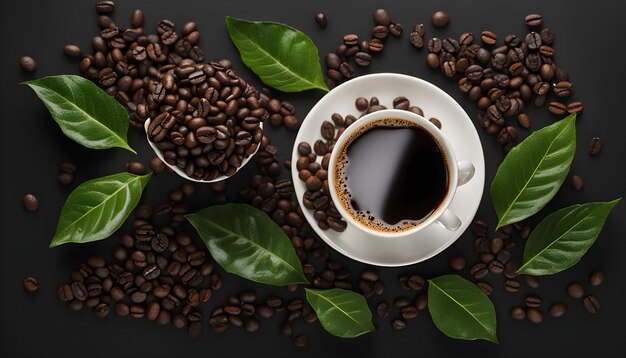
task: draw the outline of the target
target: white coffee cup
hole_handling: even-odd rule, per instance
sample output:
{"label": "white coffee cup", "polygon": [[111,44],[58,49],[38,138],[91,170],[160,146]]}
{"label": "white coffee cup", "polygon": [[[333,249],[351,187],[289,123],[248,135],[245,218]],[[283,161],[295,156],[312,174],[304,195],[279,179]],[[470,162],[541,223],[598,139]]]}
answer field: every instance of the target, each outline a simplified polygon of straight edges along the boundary
{"label": "white coffee cup", "polygon": [[[344,131],[335,144],[330,158],[328,170],[328,186],[333,201],[339,213],[350,225],[379,237],[399,237],[411,235],[433,224],[439,224],[451,231],[457,230],[461,225],[461,220],[449,207],[455,195],[457,188],[471,180],[475,172],[474,165],[468,161],[457,162],[452,147],[439,128],[421,116],[409,111],[390,109],[373,112],[364,116],[348,127]],[[354,216],[354,210],[349,207],[349,200],[341,200],[339,182],[342,169],[337,167],[349,144],[372,127],[380,126],[387,127],[398,124],[398,120],[419,127],[429,133],[435,140],[443,154],[448,174],[447,191],[437,207],[427,218],[413,226],[396,231],[380,230],[359,222]],[[374,182],[371,190],[376,190]]]}

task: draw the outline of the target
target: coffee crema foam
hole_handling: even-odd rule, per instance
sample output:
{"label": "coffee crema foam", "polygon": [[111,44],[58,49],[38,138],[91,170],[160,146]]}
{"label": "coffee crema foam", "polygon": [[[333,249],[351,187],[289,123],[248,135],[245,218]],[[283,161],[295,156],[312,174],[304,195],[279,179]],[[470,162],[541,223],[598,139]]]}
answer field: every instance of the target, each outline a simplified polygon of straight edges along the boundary
{"label": "coffee crema foam", "polygon": [[[350,216],[354,220],[365,227],[372,230],[385,233],[401,233],[414,229],[429,218],[440,209],[442,201],[426,216],[418,220],[401,220],[397,224],[392,225],[376,217],[369,211],[359,210],[352,205],[352,195],[348,187],[346,172],[349,162],[347,150],[354,140],[365,132],[375,127],[416,127],[427,132],[426,129],[412,121],[399,118],[383,118],[364,125],[350,135],[339,150],[339,153],[335,167],[332,174],[334,177],[334,188],[338,197],[339,203]],[[431,136],[432,139],[440,149],[446,167],[447,175],[449,176],[448,160],[446,154],[441,148],[442,147],[436,139]],[[372,183],[372,190],[376,190],[376,183]],[[354,125],[358,125],[357,121]]]}

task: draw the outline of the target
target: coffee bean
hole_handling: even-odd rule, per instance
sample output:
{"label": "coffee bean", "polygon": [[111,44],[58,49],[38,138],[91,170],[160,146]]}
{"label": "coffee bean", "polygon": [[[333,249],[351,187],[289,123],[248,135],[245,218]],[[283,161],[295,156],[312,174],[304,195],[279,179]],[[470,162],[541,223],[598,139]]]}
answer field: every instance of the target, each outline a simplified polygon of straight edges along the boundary
{"label": "coffee bean", "polygon": [[563,115],[567,113],[567,107],[565,104],[558,102],[554,101],[549,103],[548,111],[549,110],[552,114],[559,116]]}
{"label": "coffee bean", "polygon": [[389,26],[391,23],[391,17],[389,13],[386,9],[376,9],[373,14],[373,20],[375,25]]}
{"label": "coffee bean", "polygon": [[400,310],[402,318],[407,319],[412,319],[418,316],[418,311],[416,307],[412,306],[407,306],[405,307],[404,307]]}
{"label": "coffee bean", "polygon": [[497,39],[497,38],[496,34],[490,31],[483,31],[480,37],[483,43],[484,43],[487,45],[493,45],[496,43]]}
{"label": "coffee bean", "polygon": [[582,102],[576,101],[578,102],[572,102],[568,104],[567,105],[567,112],[571,114],[572,113],[578,113],[582,111],[583,109],[583,107]]}
{"label": "coffee bean", "polygon": [[458,256],[453,256],[449,261],[449,267],[454,270],[459,271],[463,270],[465,267],[467,262],[464,256],[456,255]]}
{"label": "coffee bean", "polygon": [[566,313],[567,309],[567,306],[563,303],[559,302],[550,306],[549,311],[550,316],[557,318],[562,316]]}
{"label": "coffee bean", "polygon": [[411,44],[412,45],[416,48],[420,49],[424,47],[424,40],[423,35],[421,35],[417,32],[411,32],[409,36],[409,40]]}
{"label": "coffee bean", "polygon": [[389,32],[389,26],[377,25],[372,30],[372,35],[375,39],[379,39],[380,40],[384,39],[388,36]]}
{"label": "coffee bean", "polygon": [[518,123],[519,123],[521,127],[527,129],[531,127],[531,121],[530,117],[526,114],[524,113],[520,113],[517,117]]}
{"label": "coffee bean", "polygon": [[355,56],[355,63],[360,66],[363,67],[369,66],[369,65],[371,61],[371,56],[368,54],[364,52],[357,52]]}
{"label": "coffee bean", "polygon": [[537,308],[538,307],[541,305],[542,299],[538,296],[530,295],[525,298],[525,302],[526,306],[531,307]]}
{"label": "coffee bean", "polygon": [[476,283],[477,287],[487,295],[491,295],[492,291],[493,293],[493,288],[489,283],[481,281],[480,281]]}
{"label": "coffee bean", "polygon": [[126,164],[126,169],[129,173],[137,175],[145,175],[146,171],[145,167],[143,163],[135,162],[131,162]]}
{"label": "coffee bean", "polygon": [[392,328],[395,330],[401,330],[405,329],[407,325],[406,323],[407,322],[402,319],[396,319],[392,321]]}
{"label": "coffee bean", "polygon": [[602,148],[603,144],[602,140],[598,137],[593,137],[590,142],[589,146],[588,147],[588,152],[589,154],[594,156],[599,154]]}
{"label": "coffee bean", "polygon": [[533,323],[538,324],[542,322],[543,320],[543,315],[539,309],[535,308],[528,308],[526,311],[526,315],[529,321]]}
{"label": "coffee bean", "polygon": [[36,71],[38,66],[37,63],[32,57],[28,56],[22,56],[19,61],[21,69],[26,72],[32,73]]}
{"label": "coffee bean", "polygon": [[484,277],[488,274],[489,271],[487,267],[484,263],[479,263],[477,264],[476,264],[470,268],[470,274],[476,279],[480,279]]}
{"label": "coffee bean", "polygon": [[524,320],[522,319],[526,318],[526,311],[521,307],[516,307],[512,308],[510,313],[511,313],[512,318],[516,319],[517,320]]}
{"label": "coffee bean", "polygon": [[532,50],[536,50],[540,48],[542,44],[541,37],[539,33],[533,32],[531,32],[526,35],[525,40],[526,46],[527,44],[528,49]]}
{"label": "coffee bean", "polygon": [[523,277],[527,285],[532,288],[538,288],[539,286],[539,280],[536,276],[528,275],[523,275]]}
{"label": "coffee bean", "polygon": [[541,26],[542,22],[542,16],[539,14],[530,14],[525,17],[525,21],[528,26],[535,27]]}
{"label": "coffee bean", "polygon": [[568,294],[573,298],[574,298],[578,299],[583,297],[585,292],[583,287],[580,283],[576,282],[571,282],[573,283],[568,284],[567,289]]}
{"label": "coffee bean", "polygon": [[499,274],[503,272],[504,270],[504,264],[501,262],[497,260],[493,260],[489,263],[488,267],[489,271],[493,273]]}
{"label": "coffee bean", "polygon": [[299,348],[302,348],[308,345],[309,340],[308,336],[304,334],[299,334],[301,335],[297,335],[294,339],[294,345]]}
{"label": "coffee bean", "polygon": [[37,291],[39,286],[38,285],[38,281],[35,277],[29,276],[30,277],[26,277],[23,281],[23,286],[25,290],[31,293],[33,293]]}
{"label": "coffee bean", "polygon": [[585,297],[583,301],[585,309],[590,313],[593,314],[598,313],[600,309],[600,305],[599,301],[596,296],[591,295],[589,295]]}
{"label": "coffee bean", "polygon": [[402,26],[398,23],[393,23],[389,25],[389,32],[395,37],[399,37],[402,35],[403,31],[403,30]]}
{"label": "coffee bean", "polygon": [[[367,99],[363,97],[358,97],[355,101],[355,106],[357,110],[361,112],[366,111],[369,106],[369,103]],[[337,114],[341,119],[341,123],[343,126],[343,118],[341,118],[341,116]],[[334,120],[337,126],[337,122],[338,123],[333,117],[333,122]]]}
{"label": "coffee bean", "polygon": [[81,48],[74,44],[68,44],[64,46],[63,50],[64,52],[68,57],[77,58],[81,57]]}
{"label": "coffee bean", "polygon": [[448,25],[450,21],[450,17],[448,13],[444,11],[437,11],[431,15],[431,23],[436,27],[440,28],[444,27]]}
{"label": "coffee bean", "polygon": [[39,207],[39,200],[33,194],[29,193],[23,196],[22,203],[25,209],[32,212],[36,211]]}
{"label": "coffee bean", "polygon": [[102,1],[98,1],[95,6],[96,6],[96,11],[101,15],[111,14],[114,10],[115,9],[115,5],[114,1],[109,0],[106,0]]}
{"label": "coffee bean", "polygon": [[517,280],[509,279],[504,282],[504,287],[507,292],[513,293],[519,291],[520,285],[520,284]]}
{"label": "coffee bean", "polygon": [[582,188],[584,187],[584,183],[582,178],[580,176],[576,175],[572,175],[571,178],[571,185],[573,189],[578,191],[583,189]]}
{"label": "coffee bean", "polygon": [[327,18],[325,14],[323,13],[317,13],[315,16],[315,21],[320,27],[325,28],[327,25]]}
{"label": "coffee bean", "polygon": [[376,306],[376,311],[378,316],[382,318],[386,318],[390,315],[391,311],[391,307],[390,306],[387,302],[383,301]]}
{"label": "coffee bean", "polygon": [[598,286],[602,284],[604,280],[604,274],[600,271],[595,271],[591,273],[589,277],[589,281],[592,286]]}

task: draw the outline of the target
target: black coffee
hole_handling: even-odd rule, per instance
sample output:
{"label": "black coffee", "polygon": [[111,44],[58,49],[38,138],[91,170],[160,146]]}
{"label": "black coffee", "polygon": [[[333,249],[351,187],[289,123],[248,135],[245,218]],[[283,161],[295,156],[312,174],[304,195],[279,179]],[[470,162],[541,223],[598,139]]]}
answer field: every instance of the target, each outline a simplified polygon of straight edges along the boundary
{"label": "black coffee", "polygon": [[391,232],[397,232],[411,229],[429,217],[438,207],[445,197],[448,189],[448,170],[445,156],[437,142],[427,131],[407,121],[399,119],[385,119],[373,123],[352,140],[347,142],[338,161],[335,184],[343,205],[357,221],[376,230]]}

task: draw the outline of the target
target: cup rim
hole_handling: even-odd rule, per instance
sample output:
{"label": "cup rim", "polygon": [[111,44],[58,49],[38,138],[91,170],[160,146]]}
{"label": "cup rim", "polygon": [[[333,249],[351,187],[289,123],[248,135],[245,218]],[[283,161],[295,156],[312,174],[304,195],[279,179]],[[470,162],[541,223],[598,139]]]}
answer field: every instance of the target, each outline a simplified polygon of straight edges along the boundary
{"label": "cup rim", "polygon": [[[367,114],[350,126],[346,128],[342,134],[335,143],[329,161],[329,170],[328,181],[330,194],[337,210],[345,220],[359,230],[367,232],[375,236],[386,238],[398,238],[410,236],[435,223],[449,206],[454,198],[457,189],[458,175],[458,164],[452,147],[439,128],[422,116],[409,111],[396,109],[384,109]],[[431,215],[415,227],[398,233],[377,231],[361,224],[353,219],[341,202],[335,186],[335,168],[340,151],[347,145],[348,138],[354,133],[371,123],[388,117],[393,117],[411,121],[429,132],[435,139],[441,150],[443,150],[448,172],[448,189],[445,197]]]}
{"label": "cup rim", "polygon": [[[258,146],[254,153],[243,159],[241,165],[237,169],[235,173],[231,176],[221,175],[211,180],[205,180],[197,179],[190,177],[181,169],[178,166],[169,164],[165,159],[163,153],[149,137],[148,128],[151,122],[151,118],[147,118],[144,123],[144,130],[146,135],[146,139],[149,145],[162,162],[171,169],[177,174],[181,177],[187,180],[196,182],[201,183],[210,183],[217,182],[231,178],[238,172],[255,156],[259,149],[260,145]],[[263,128],[263,123],[262,120],[259,124],[261,129]]]}

